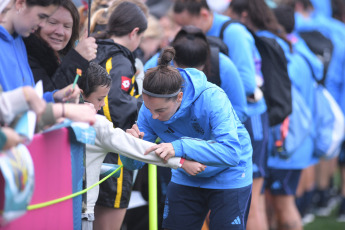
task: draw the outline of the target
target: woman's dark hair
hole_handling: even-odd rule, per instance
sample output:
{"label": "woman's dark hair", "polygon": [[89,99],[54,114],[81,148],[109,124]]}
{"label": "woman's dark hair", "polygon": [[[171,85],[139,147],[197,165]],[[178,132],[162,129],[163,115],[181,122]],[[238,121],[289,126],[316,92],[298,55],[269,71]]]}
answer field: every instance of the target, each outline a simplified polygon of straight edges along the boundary
{"label": "woman's dark hair", "polygon": [[210,10],[206,0],[175,0],[174,3],[173,9],[174,13],[181,13],[186,10],[189,14],[197,16],[199,15],[202,8],[204,8],[208,10]]}
{"label": "woman's dark hair", "polygon": [[314,8],[312,2],[309,0],[281,0],[280,5],[287,5],[293,8],[294,9],[295,9],[296,3],[299,3],[303,6],[304,10],[311,9],[313,9]]}
{"label": "woman's dark hair", "polygon": [[147,19],[145,15],[141,9],[135,4],[130,2],[123,2],[115,8],[110,17],[108,23],[106,27],[106,31],[95,34],[95,38],[108,38],[112,35],[119,36],[123,36],[128,34],[133,31],[134,28],[138,27],[139,29],[138,34],[144,32],[147,28]]}
{"label": "woman's dark hair", "polygon": [[86,74],[81,76],[78,81],[78,84],[79,88],[83,90],[84,97],[88,97],[91,93],[95,92],[98,86],[103,86],[110,87],[112,81],[111,78],[105,69],[96,63],[94,62],[90,62],[88,69]]}
{"label": "woman's dark hair", "polygon": [[341,0],[332,0],[332,17],[344,23],[345,23],[345,1]]}
{"label": "woman's dark hair", "polygon": [[62,50],[58,53],[64,55],[74,47],[75,43],[79,38],[79,29],[80,19],[79,15],[78,10],[75,5],[71,0],[62,0],[62,2],[61,7],[62,7],[69,11],[72,17],[73,21],[72,32],[71,37],[65,48]]}
{"label": "woman's dark hair", "polygon": [[210,74],[210,51],[209,44],[205,35],[202,30],[194,26],[191,25],[182,27],[175,37],[171,45],[175,50],[176,54],[174,60],[176,64],[180,67],[184,68],[188,67],[197,68],[205,64],[204,71],[206,75]]}
{"label": "woman's dark hair", "polygon": [[61,5],[64,0],[26,0],[26,3],[28,7],[36,6],[47,7],[45,6],[55,5],[57,6]]}
{"label": "woman's dark hair", "polygon": [[284,28],[287,33],[292,33],[294,29],[295,23],[294,13],[294,9],[291,7],[287,5],[279,5],[279,6],[273,9],[273,11],[278,21]]}
{"label": "woman's dark hair", "polygon": [[233,12],[239,15],[246,11],[248,12],[248,16],[256,28],[260,30],[267,30],[271,32],[279,37],[289,44],[290,50],[292,50],[292,46],[290,41],[286,37],[286,33],[284,29],[278,22],[273,12],[268,6],[264,0],[232,0],[229,6]]}
{"label": "woman's dark hair", "polygon": [[[170,63],[173,59],[175,55],[175,50],[171,47],[165,47],[162,52],[158,62],[158,66],[147,70],[143,83],[143,89],[151,93],[158,94],[171,94],[176,92],[182,88],[183,79],[178,70],[170,65]],[[177,96],[171,98],[167,98],[167,100],[177,99]]]}

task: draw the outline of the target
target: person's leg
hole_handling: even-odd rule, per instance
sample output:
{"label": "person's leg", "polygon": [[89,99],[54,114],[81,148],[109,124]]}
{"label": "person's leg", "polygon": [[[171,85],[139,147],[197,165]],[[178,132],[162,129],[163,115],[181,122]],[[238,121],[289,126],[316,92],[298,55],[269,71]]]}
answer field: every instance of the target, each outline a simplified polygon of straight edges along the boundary
{"label": "person's leg", "polygon": [[327,160],[321,160],[317,166],[316,164],[316,189],[318,200],[316,204],[316,215],[321,216],[327,216],[331,213],[331,209],[328,207],[330,195],[329,197],[329,187],[332,170],[330,169],[332,166],[333,161]]}
{"label": "person's leg", "polygon": [[341,197],[341,202],[339,208],[337,221],[340,222],[345,222],[345,142],[343,142],[341,151],[339,155],[338,162],[339,160],[339,169],[341,177],[340,193]]}
{"label": "person's leg", "polygon": [[263,189],[263,191],[261,195],[260,196],[260,212],[262,215],[262,229],[269,229],[268,219],[267,215],[266,206],[266,194],[264,190],[266,189]]}
{"label": "person's leg", "polygon": [[231,189],[208,189],[208,196],[207,201],[210,208],[210,222],[209,229],[212,230],[226,229],[229,230],[246,230],[246,225],[248,217],[251,198],[252,185],[241,188]]}
{"label": "person's leg", "polygon": [[247,225],[247,230],[267,230],[267,218],[266,213],[261,210],[265,210],[264,201],[264,195],[263,190],[264,178],[267,173],[267,153],[268,135],[269,125],[267,113],[265,112],[264,114],[251,116],[244,124],[251,138],[251,142],[253,147],[253,177],[252,196]]}
{"label": "person's leg", "polygon": [[[100,184],[100,189],[98,198],[96,203],[95,210],[95,219],[94,223],[95,229],[111,229],[117,230],[121,227],[129,202],[132,188],[133,180],[133,173],[134,172],[122,167],[120,176],[117,178],[110,177],[107,180]],[[104,161],[106,163],[118,164],[122,164],[119,158],[119,155],[114,153],[108,153]]]}
{"label": "person's leg", "polygon": [[290,170],[270,169],[269,176],[270,174],[270,180],[268,185],[270,189],[272,196],[272,202],[277,222],[277,229],[282,230],[288,229],[291,230],[298,230],[302,229],[302,223],[301,218],[295,203],[295,195],[301,172],[301,170]]}
{"label": "person's leg", "polygon": [[199,230],[201,229],[206,216],[209,210],[209,206],[207,204],[208,200],[208,196],[209,189],[205,189],[196,187],[185,186],[170,182],[167,189],[166,197],[163,216],[163,222],[162,226],[164,229],[175,230]]}
{"label": "person's leg", "polygon": [[301,218],[295,204],[295,199],[293,195],[274,195],[273,198],[273,204],[277,215],[278,227],[279,230],[299,230],[303,229],[302,225]]}
{"label": "person's leg", "polygon": [[126,209],[125,208],[121,208],[117,209],[106,207],[96,205],[95,208],[95,218],[94,225],[93,225],[95,230],[120,230],[124,217],[126,213]]}
{"label": "person's leg", "polygon": [[266,209],[267,221],[268,229],[272,230],[276,230],[277,228],[277,219],[276,214],[274,210],[273,203],[273,197],[269,189],[266,189],[265,192],[265,203]]}
{"label": "person's leg", "polygon": [[340,165],[341,181],[341,202],[339,208],[337,221],[340,222],[345,222],[345,165]]}
{"label": "person's leg", "polygon": [[301,215],[303,224],[309,223],[313,221],[315,217],[312,213],[312,205],[313,207],[312,201],[315,188],[315,166],[311,166],[307,168],[302,170],[301,177],[297,188],[296,195],[296,204],[300,214]]}
{"label": "person's leg", "polygon": [[264,207],[264,196],[265,195],[261,194],[264,178],[260,177],[253,180],[252,198],[250,208],[247,224],[247,229],[249,230],[253,229],[254,230],[266,230],[267,228],[266,214],[265,210],[263,213]]}

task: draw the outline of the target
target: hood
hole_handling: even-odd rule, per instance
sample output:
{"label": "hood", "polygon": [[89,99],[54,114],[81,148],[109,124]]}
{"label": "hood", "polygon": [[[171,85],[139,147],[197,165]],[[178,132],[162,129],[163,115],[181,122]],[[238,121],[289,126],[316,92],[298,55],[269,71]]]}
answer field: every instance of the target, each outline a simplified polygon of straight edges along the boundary
{"label": "hood", "polygon": [[166,123],[168,123],[172,122],[176,119],[184,115],[186,111],[190,108],[190,106],[194,101],[198,99],[202,92],[206,89],[213,86],[212,85],[211,83],[207,82],[207,78],[203,72],[193,68],[189,68],[183,69],[178,68],[179,71],[181,75],[184,80],[183,87],[182,92],[183,90],[183,97],[180,108],[179,109]]}
{"label": "hood", "polygon": [[133,65],[134,67],[135,65],[135,58],[131,51],[125,47],[116,43],[111,39],[100,39],[96,42],[98,46],[97,51],[97,55],[96,59],[92,60],[100,64],[105,64],[105,61],[112,57],[116,54],[121,54],[129,59]]}
{"label": "hood", "polygon": [[8,32],[4,27],[0,25],[0,38],[3,39],[3,40],[8,42],[14,40],[14,39],[17,35],[14,36],[14,37],[10,34]]}

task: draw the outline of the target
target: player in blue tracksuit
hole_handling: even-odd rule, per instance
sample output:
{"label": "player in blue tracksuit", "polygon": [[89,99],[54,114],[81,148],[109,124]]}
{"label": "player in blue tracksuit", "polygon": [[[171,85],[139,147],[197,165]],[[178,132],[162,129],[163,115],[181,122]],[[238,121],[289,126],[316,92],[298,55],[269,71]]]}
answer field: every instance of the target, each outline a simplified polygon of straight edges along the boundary
{"label": "player in blue tracksuit", "polygon": [[[294,87],[296,87],[306,101],[307,105],[311,106],[309,109],[313,112],[313,85],[315,85],[315,81],[313,78],[309,65],[299,52],[304,54],[308,59],[309,63],[311,63],[314,72],[320,79],[323,71],[322,64],[308,48],[303,40],[295,35],[290,35],[294,43],[292,48],[297,50],[291,52],[288,44],[276,35],[268,31],[257,31],[257,35],[275,39],[283,49],[288,62],[288,71],[291,82]],[[305,140],[305,143],[301,145],[301,148],[297,149],[295,153],[287,160],[280,159],[278,156],[269,156],[268,163],[268,168],[283,169],[302,169],[316,163],[316,159],[312,157],[313,150],[312,137],[312,132],[309,136],[309,141]]]}
{"label": "player in blue tracksuit", "polygon": [[[345,77],[345,46],[344,42],[345,32],[345,25],[341,22],[329,16],[331,15],[326,16],[314,9],[315,0],[311,2],[307,2],[303,7],[295,8],[295,16],[296,26],[295,28],[297,32],[311,31],[315,30],[321,32],[326,37],[332,41],[333,47],[332,59],[328,67],[325,84],[326,87],[340,106],[343,112],[345,112],[345,87],[344,83]],[[330,213],[330,209],[327,208],[328,204],[328,198],[329,198],[327,190],[330,179],[334,172],[334,167],[332,167],[333,163],[330,161],[321,161],[320,165],[322,173],[320,174],[318,190],[319,195],[321,198],[318,204],[318,213],[322,215]],[[342,173],[345,179],[345,147],[344,143],[339,156],[339,161]],[[342,194],[343,198],[340,210],[340,214],[345,220],[345,186],[342,187]],[[315,5],[316,10],[319,5]],[[345,185],[345,180],[342,181]],[[296,4],[302,1],[300,0]]]}
{"label": "player in blue tracksuit", "polygon": [[[313,151],[313,140],[310,133],[287,161],[278,156],[270,154],[268,159],[269,175],[267,182],[273,196],[273,203],[276,213],[277,211],[278,228],[282,226],[301,226],[301,220],[295,205],[294,198],[299,179],[301,169],[310,164],[310,159],[306,160],[303,158],[307,154],[312,155]],[[294,74],[294,67],[299,68],[298,61],[295,61],[291,45],[285,35],[272,12],[263,0],[252,1],[238,0],[233,0],[230,5],[230,12],[236,13],[239,19],[254,31],[259,36],[263,36],[273,38],[278,42],[284,51],[288,64],[288,71],[289,75],[295,75],[296,79],[299,75]],[[293,85],[295,86],[293,77],[290,76]],[[269,148],[272,149],[273,145],[269,145]],[[308,69],[308,64],[304,66]],[[299,60],[303,62],[305,60],[301,59]],[[311,87],[308,83],[306,86]],[[309,74],[309,79],[312,77]],[[306,96],[307,92],[306,93],[302,96]]]}
{"label": "player in blue tracksuit", "polygon": [[[252,149],[248,133],[238,118],[228,98],[222,89],[206,80],[204,73],[193,68],[181,69],[176,69],[168,65],[174,56],[174,48],[167,48],[162,53],[159,66],[146,72],[143,85],[143,95],[144,103],[140,110],[138,120],[138,128],[134,125],[130,132],[136,136],[144,134],[144,139],[153,142],[159,136],[163,142],[154,149],[150,149],[146,151],[155,151],[164,161],[175,155],[200,162],[207,167],[195,172],[195,176],[190,176],[180,170],[172,170],[172,177],[168,187],[163,218],[163,229],[200,229],[209,210],[211,210],[210,219],[210,226],[214,229],[246,229],[246,220],[249,209],[252,179]],[[120,157],[125,166],[133,169],[140,168],[144,163]],[[236,205],[231,201],[237,200]]]}
{"label": "player in blue tracksuit", "polygon": [[[224,90],[230,100],[232,105],[235,110],[237,115],[242,122],[247,121],[247,102],[245,97],[244,88],[238,72],[232,61],[225,55],[219,51],[219,66],[210,66],[210,68],[219,68],[220,87]],[[202,30],[201,33],[195,39],[200,39],[199,43],[195,43],[192,41],[186,45],[186,49],[182,50],[183,51],[188,52],[187,49],[196,50],[197,45],[203,43],[207,45],[201,48],[200,52],[205,52],[209,49],[205,35],[202,34]],[[144,68],[145,72],[149,69],[157,66],[160,53],[158,53],[145,63]],[[204,59],[203,65],[205,65],[207,61],[207,57],[200,57],[200,54],[198,58]],[[180,36],[184,36],[185,32],[179,31]],[[191,48],[192,45],[196,45],[194,48]],[[199,29],[195,27],[195,31]],[[190,67],[195,67],[193,66],[187,66]]]}
{"label": "player in blue tracksuit", "polygon": [[[247,29],[242,24],[234,22],[227,26],[224,31],[222,39],[227,46],[229,51],[229,56],[232,61],[238,70],[245,90],[245,94],[247,99],[248,120],[244,123],[251,137],[253,149],[253,175],[255,179],[253,185],[253,197],[252,202],[259,201],[255,196],[260,196],[266,165],[266,153],[268,137],[268,120],[266,103],[259,88],[262,81],[260,68],[256,72],[256,63],[260,64],[261,60],[255,46],[253,37]],[[202,29],[207,36],[221,37],[221,30],[224,23],[230,20],[230,17],[211,12],[206,1],[206,0],[178,0],[174,2],[173,12],[174,10],[174,20],[180,25],[193,25]]]}
{"label": "player in blue tracksuit", "polygon": [[345,110],[345,103],[342,107],[342,99],[345,95],[342,87],[345,73],[345,68],[344,64],[345,56],[345,45],[343,41],[345,34],[345,25],[339,21],[335,19],[326,17],[311,10],[309,5],[309,7],[295,13],[295,23],[296,21],[295,30],[296,32],[300,32],[316,30],[322,33],[326,37],[332,41],[334,47],[330,64],[328,68],[326,79],[326,87],[330,92],[335,99],[341,106],[344,112]]}
{"label": "player in blue tracksuit", "polygon": [[317,0],[311,0],[311,2],[313,5],[316,11],[324,16],[331,18],[332,16],[332,0],[321,0],[323,1]]}

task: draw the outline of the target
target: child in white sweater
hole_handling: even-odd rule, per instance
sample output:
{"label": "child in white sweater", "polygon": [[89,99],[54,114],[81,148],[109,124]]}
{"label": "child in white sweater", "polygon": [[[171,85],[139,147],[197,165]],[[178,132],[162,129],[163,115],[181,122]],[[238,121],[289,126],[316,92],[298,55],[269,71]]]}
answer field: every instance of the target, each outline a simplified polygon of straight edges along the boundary
{"label": "child in white sweater", "polygon": [[[204,170],[206,166],[198,162],[181,159],[180,157],[174,157],[165,162],[153,152],[151,152],[144,156],[145,150],[156,144],[136,138],[119,128],[114,128],[112,122],[108,121],[106,117],[100,115],[96,115],[96,121],[93,127],[95,128],[96,134],[96,138],[95,145],[86,145],[86,187],[91,186],[99,180],[100,170],[103,160],[108,152],[115,152],[119,154],[133,159],[160,166],[176,169],[180,167],[193,176],[199,170]],[[82,76],[78,82],[85,103],[90,103],[98,112],[104,105],[104,101],[110,89],[111,79],[105,69],[95,63],[91,62],[86,75]],[[98,197],[99,190],[99,186],[97,186],[87,192],[86,211],[82,214],[83,222],[83,229],[88,229],[92,228],[92,222],[94,219],[94,207]]]}

